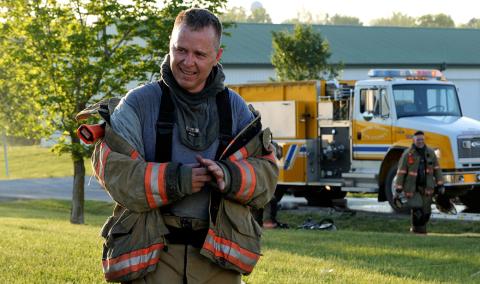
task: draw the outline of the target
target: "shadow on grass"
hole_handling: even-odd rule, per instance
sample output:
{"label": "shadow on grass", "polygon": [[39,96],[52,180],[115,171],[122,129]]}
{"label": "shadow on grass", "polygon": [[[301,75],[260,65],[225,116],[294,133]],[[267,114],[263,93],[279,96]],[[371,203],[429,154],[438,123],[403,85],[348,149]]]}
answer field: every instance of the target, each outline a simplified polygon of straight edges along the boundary
{"label": "shadow on grass", "polygon": [[427,281],[457,283],[480,283],[480,275],[472,277],[480,268],[480,245],[477,237],[473,238],[458,236],[420,236],[405,234],[360,232],[356,231],[339,231],[335,232],[315,231],[279,230],[266,233],[264,240],[264,248],[278,250],[301,256],[312,257],[334,262],[342,266],[359,268],[365,271],[374,271],[380,274],[418,281]]}

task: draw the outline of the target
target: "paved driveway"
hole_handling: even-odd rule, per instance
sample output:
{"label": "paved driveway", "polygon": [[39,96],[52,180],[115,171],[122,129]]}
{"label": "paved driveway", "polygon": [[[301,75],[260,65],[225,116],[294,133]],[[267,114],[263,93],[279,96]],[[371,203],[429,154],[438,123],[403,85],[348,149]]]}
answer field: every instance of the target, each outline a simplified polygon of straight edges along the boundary
{"label": "paved driveway", "polygon": [[[21,179],[15,180],[0,180],[0,199],[53,199],[72,200],[73,177],[66,177],[64,178]],[[387,202],[377,202],[376,198],[347,198],[347,206],[352,210],[373,212],[380,213],[392,213],[392,209]],[[88,176],[85,181],[85,199],[112,202],[111,198],[101,187],[95,179]],[[433,205],[432,207],[432,218],[473,220],[480,221],[480,214],[474,214],[460,213],[454,216],[439,213]],[[307,208],[305,198],[298,198],[291,196],[284,196],[281,202],[288,207],[292,207]],[[461,205],[457,205],[457,211],[461,212],[465,207]],[[318,210],[321,208],[308,207],[308,210]]]}
{"label": "paved driveway", "polygon": [[[70,200],[72,199],[73,177],[67,177],[63,178],[52,178],[30,179],[6,180],[0,180],[0,198],[15,199],[21,198],[22,199],[57,199]],[[90,200],[111,201],[111,199],[98,183],[95,178],[85,177],[85,199]]]}

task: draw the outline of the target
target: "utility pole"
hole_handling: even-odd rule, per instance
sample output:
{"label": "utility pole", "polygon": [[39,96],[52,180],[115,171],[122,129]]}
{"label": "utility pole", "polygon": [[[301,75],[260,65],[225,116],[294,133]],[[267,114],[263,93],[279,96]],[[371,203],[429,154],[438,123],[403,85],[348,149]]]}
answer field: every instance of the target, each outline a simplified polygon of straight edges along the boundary
{"label": "utility pole", "polygon": [[7,148],[7,143],[6,132],[4,128],[3,133],[3,143],[4,151],[5,169],[6,176],[8,179],[9,175],[8,159]]}

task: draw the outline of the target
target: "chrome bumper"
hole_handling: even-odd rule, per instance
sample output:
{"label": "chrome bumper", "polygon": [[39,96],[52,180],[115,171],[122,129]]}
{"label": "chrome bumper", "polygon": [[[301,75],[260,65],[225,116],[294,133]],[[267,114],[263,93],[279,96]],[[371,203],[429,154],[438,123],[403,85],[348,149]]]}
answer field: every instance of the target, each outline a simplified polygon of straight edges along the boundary
{"label": "chrome bumper", "polygon": [[451,172],[443,173],[444,182],[444,186],[446,187],[467,186],[480,186],[480,171],[476,171],[474,172]]}

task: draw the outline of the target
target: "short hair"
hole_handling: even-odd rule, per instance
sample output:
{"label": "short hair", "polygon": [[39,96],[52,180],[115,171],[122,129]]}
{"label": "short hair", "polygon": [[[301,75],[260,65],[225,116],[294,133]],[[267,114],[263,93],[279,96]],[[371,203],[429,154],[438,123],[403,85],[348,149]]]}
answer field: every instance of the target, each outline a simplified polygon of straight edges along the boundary
{"label": "short hair", "polygon": [[194,31],[197,31],[209,26],[213,27],[216,35],[217,41],[216,47],[219,48],[220,46],[222,31],[222,25],[219,19],[213,13],[206,9],[198,8],[192,8],[185,10],[181,11],[177,16],[175,20],[173,30],[177,29],[183,23]]}
{"label": "short hair", "polygon": [[424,132],[419,130],[420,131],[416,131],[414,134],[414,136],[423,135],[424,135]]}

